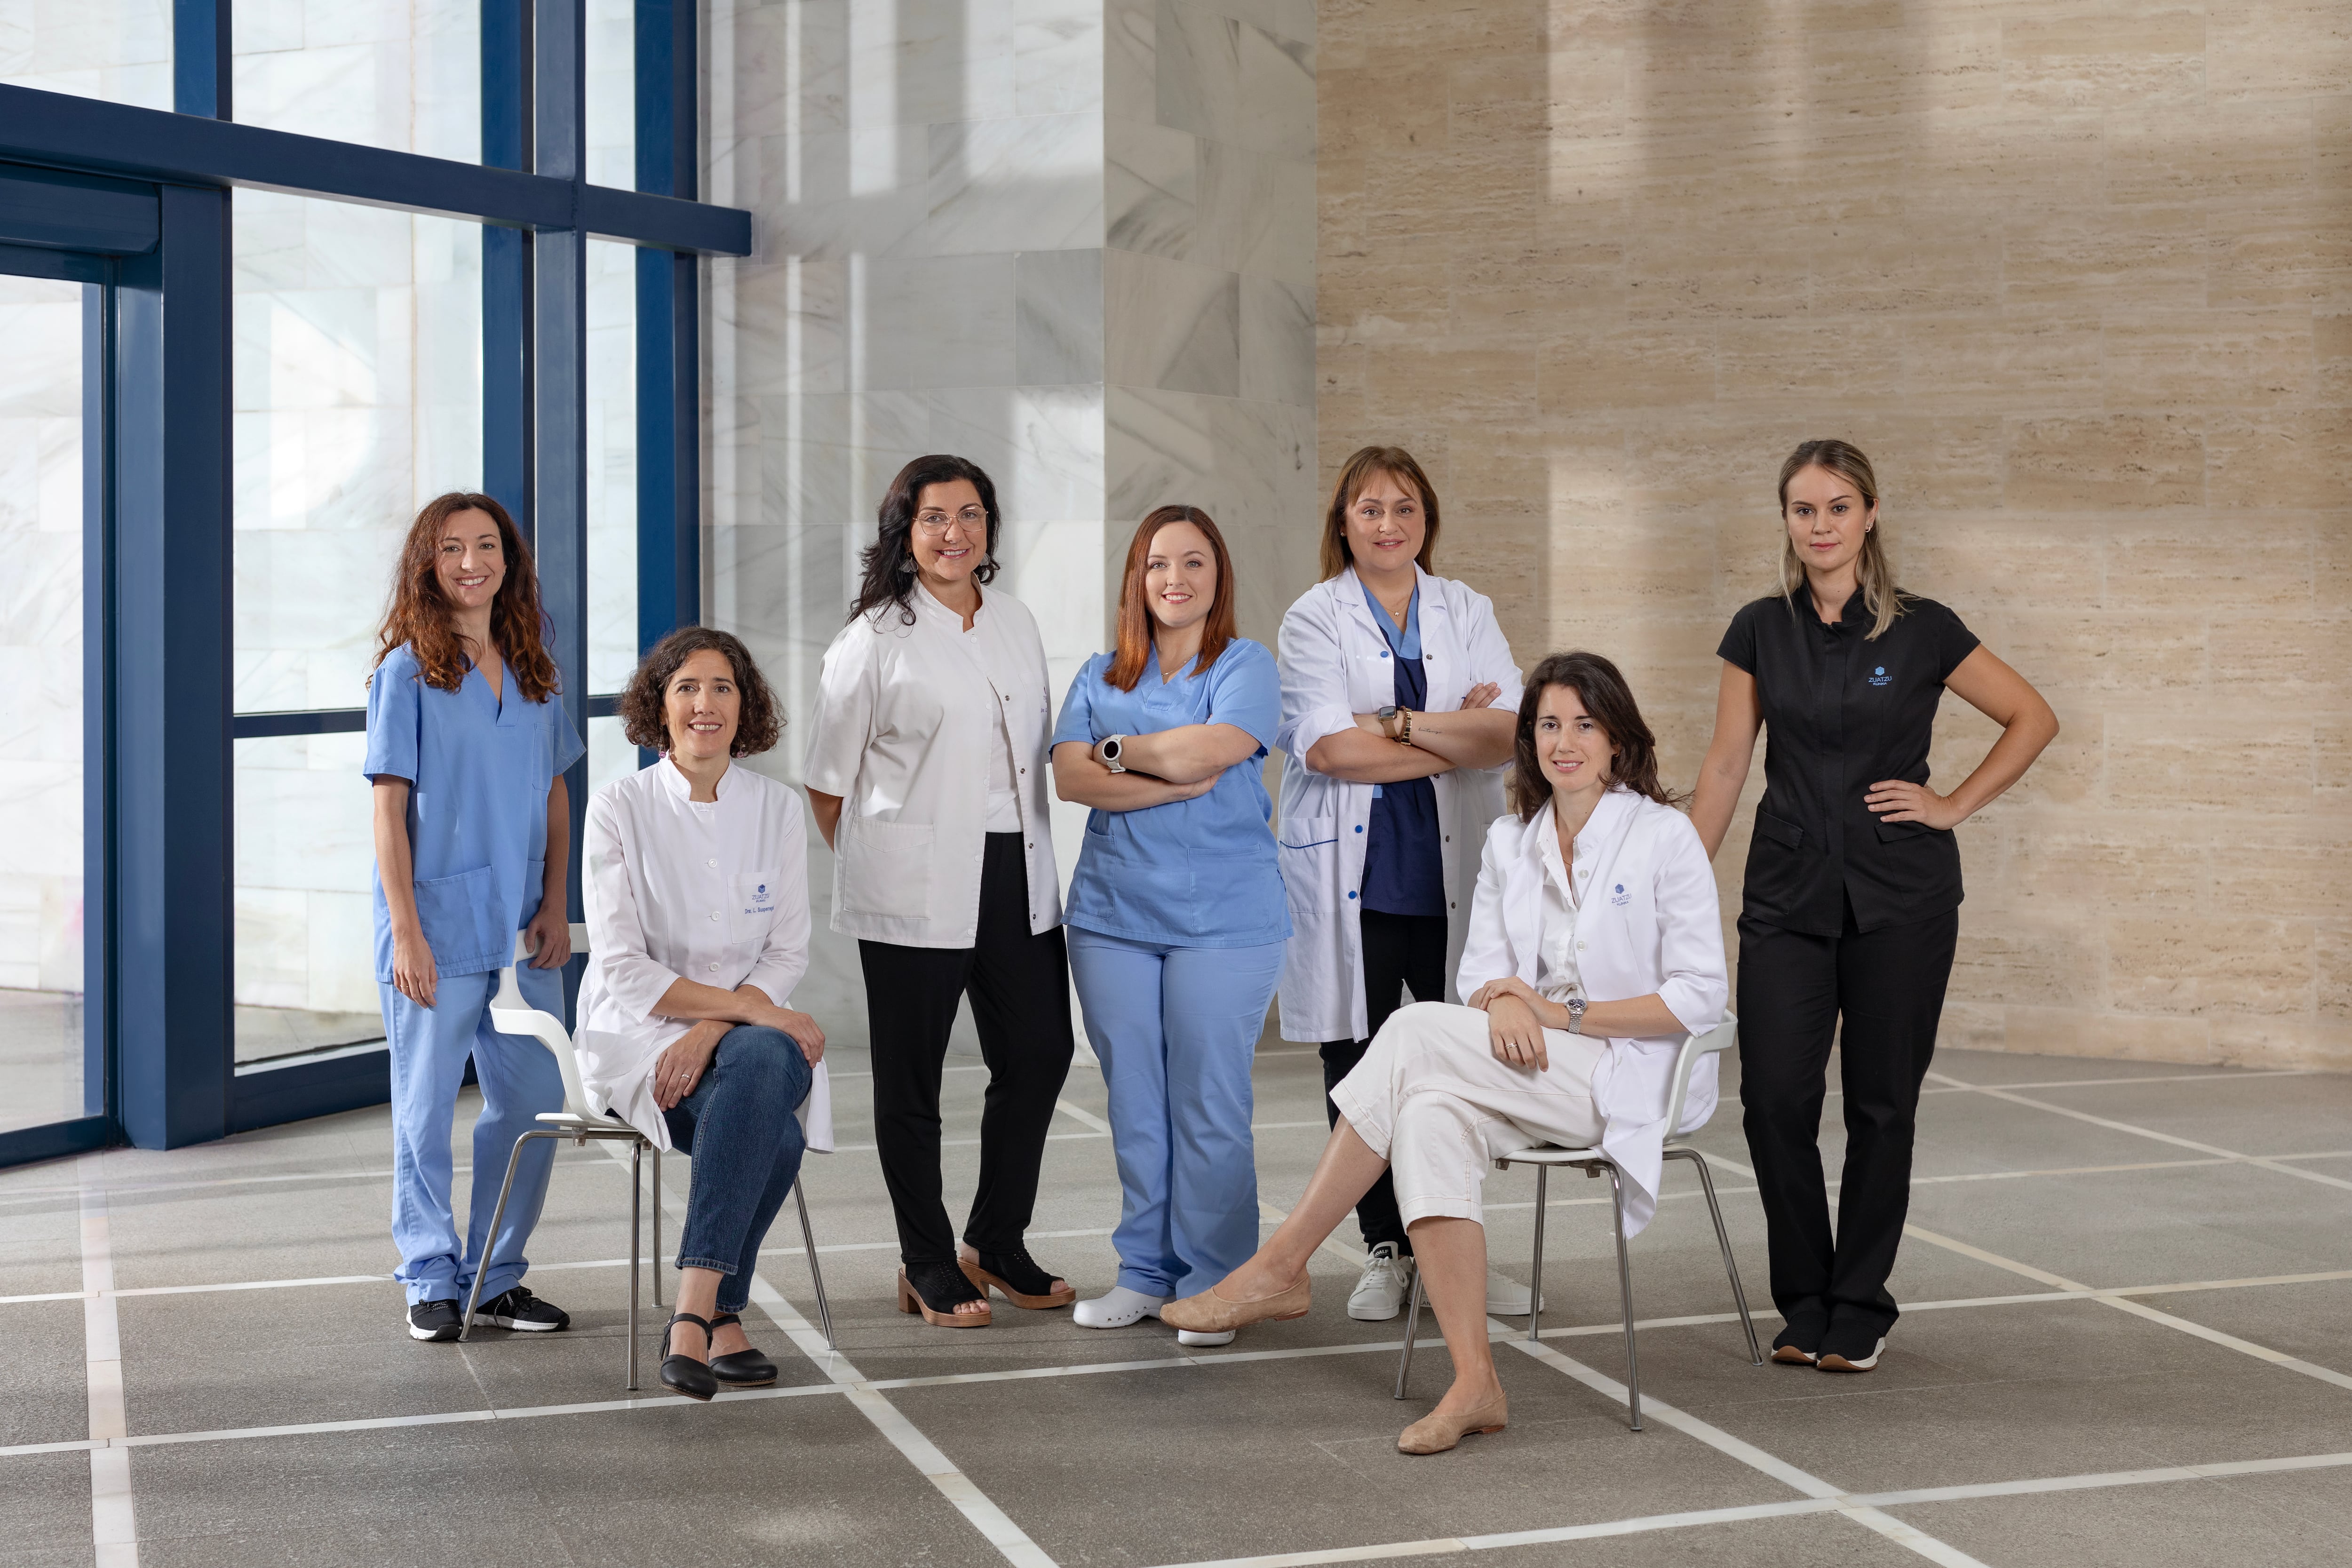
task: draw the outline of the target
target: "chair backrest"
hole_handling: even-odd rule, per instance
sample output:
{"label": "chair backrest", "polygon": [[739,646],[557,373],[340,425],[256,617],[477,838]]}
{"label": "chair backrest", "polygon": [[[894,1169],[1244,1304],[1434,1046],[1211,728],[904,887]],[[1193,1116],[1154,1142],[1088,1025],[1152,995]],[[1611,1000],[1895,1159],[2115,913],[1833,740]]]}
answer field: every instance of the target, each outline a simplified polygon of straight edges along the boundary
{"label": "chair backrest", "polygon": [[[518,931],[515,949],[509,964],[500,973],[498,988],[490,1002],[494,1024],[501,1032],[530,1035],[539,1039],[555,1058],[565,1087],[566,1109],[575,1115],[595,1116],[586,1095],[572,1042],[560,1017],[532,1007],[520,994],[515,981],[515,969],[532,956],[525,933]],[[577,955],[588,952],[588,936],[586,925],[575,922],[570,926],[572,952]]]}
{"label": "chair backrest", "polygon": [[1719,1023],[1708,1030],[1686,1036],[1676,1058],[1664,1136],[1670,1141],[1679,1133],[1690,1079],[1701,1056],[1725,1051],[1736,1044],[1738,1021],[1736,1016],[1727,1013]]}

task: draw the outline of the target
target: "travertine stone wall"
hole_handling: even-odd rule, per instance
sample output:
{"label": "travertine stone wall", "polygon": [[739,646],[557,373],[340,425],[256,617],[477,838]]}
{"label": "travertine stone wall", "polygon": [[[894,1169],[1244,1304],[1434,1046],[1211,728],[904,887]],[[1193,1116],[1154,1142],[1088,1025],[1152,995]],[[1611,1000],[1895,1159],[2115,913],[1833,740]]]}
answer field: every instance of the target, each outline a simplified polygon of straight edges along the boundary
{"label": "travertine stone wall", "polygon": [[[1943,1039],[1958,1046],[2200,1062],[2352,1067],[2352,26],[2326,0],[2200,6],[1983,0],[1725,5],[1664,0],[1320,0],[1318,323],[1321,472],[1366,440],[1402,441],[1428,462],[1446,506],[1442,568],[1493,594],[1523,663],[1549,647],[1587,646],[1625,664],[1679,784],[1691,781],[1708,738],[1724,622],[1773,583],[1776,464],[1797,438],[1839,434],[1874,456],[1885,490],[1885,524],[1905,585],[1945,601],[2053,700],[2065,731],[2022,785],[1960,829],[1969,889]],[[1953,699],[1940,721],[1935,782],[1948,789],[1983,753],[1993,727]],[[1751,811],[1745,805],[1717,871],[1734,910]]]}

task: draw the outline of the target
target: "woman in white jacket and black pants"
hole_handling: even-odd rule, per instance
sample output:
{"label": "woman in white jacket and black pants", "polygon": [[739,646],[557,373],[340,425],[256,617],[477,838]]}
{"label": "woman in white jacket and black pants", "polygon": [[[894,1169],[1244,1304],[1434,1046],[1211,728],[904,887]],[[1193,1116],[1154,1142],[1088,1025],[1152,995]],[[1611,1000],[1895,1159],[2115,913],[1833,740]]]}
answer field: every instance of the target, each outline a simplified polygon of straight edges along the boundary
{"label": "woman in white jacket and black pants", "polygon": [[[1396,1012],[1333,1095],[1342,1116],[1297,1206],[1248,1263],[1210,1291],[1163,1309],[1164,1322],[1199,1331],[1305,1314],[1309,1303],[1308,1257],[1383,1172],[1390,1172],[1454,1368],[1455,1381],[1435,1410],[1399,1438],[1404,1453],[1444,1452],[1468,1432],[1500,1430],[1507,1410],[1487,1342],[1480,1184],[1493,1157],[1537,1142],[1602,1147],[1625,1177],[1628,1235],[1654,1215],[1674,1063],[1683,1037],[1718,1023],[1728,994],[1716,883],[1697,833],[1657,782],[1654,742],[1615,666],[1591,653],[1548,657],[1530,675],[1518,713],[1513,791],[1517,809],[1489,828],[1457,984],[1467,1005],[1421,1004]],[[1681,1131],[1702,1125],[1717,1103],[1711,1057],[1692,1077]]]}
{"label": "woman in white jacket and black pants", "polygon": [[[1443,1000],[1461,950],[1477,869],[1472,848],[1503,803],[1499,765],[1508,761],[1519,678],[1487,598],[1429,570],[1440,531],[1437,496],[1419,464],[1401,447],[1361,448],[1342,467],[1322,526],[1322,581],[1294,602],[1280,629],[1283,718],[1276,743],[1286,754],[1277,845],[1293,926],[1280,986],[1282,1037],[1320,1047],[1327,1090],[1347,1076],[1408,988],[1416,1001]],[[1371,1321],[1394,1318],[1411,1284],[1412,1247],[1389,1181],[1378,1182],[1357,1208],[1369,1261],[1349,1304],[1350,1316]],[[1497,1276],[1489,1311],[1528,1311],[1526,1290]]]}

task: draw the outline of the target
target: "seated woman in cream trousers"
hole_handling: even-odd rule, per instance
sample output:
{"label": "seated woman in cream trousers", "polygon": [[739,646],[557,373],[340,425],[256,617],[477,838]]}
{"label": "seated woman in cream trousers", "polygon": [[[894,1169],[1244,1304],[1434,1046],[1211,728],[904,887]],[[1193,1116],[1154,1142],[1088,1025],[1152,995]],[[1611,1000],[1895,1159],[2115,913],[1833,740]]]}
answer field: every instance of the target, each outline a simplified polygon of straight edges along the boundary
{"label": "seated woman in cream trousers", "polygon": [[679,1148],[692,1156],[692,1180],[678,1253],[677,1310],[666,1330],[660,1383],[673,1393],[706,1402],[720,1388],[773,1384],[777,1367],[750,1345],[740,1321],[763,1239],[796,1179],[804,1150],[833,1148],[822,1029],[788,1002],[807,964],[811,927],[802,801],[791,788],[733,763],[775,744],[782,717],[743,643],[726,632],[687,626],[666,637],[642,661],[618,704],[630,742],[666,753],[650,766],[605,785],[592,797],[584,824],[583,890],[591,952],[578,1002],[583,1085],[594,1107],[623,1118],[661,1149]]}
{"label": "seated woman in cream trousers", "polygon": [[[1421,1455],[1452,1449],[1465,1433],[1500,1431],[1507,1410],[1487,1342],[1486,1249],[1478,1188],[1494,1156],[1534,1143],[1602,1147],[1626,1178],[1626,1228],[1633,1234],[1654,1215],[1674,1063],[1683,1037],[1719,1022],[1728,993],[1716,884],[1698,834],[1659,784],[1654,739],[1618,669],[1595,654],[1550,655],[1525,680],[1511,787],[1517,810],[1489,827],[1457,987],[1467,1005],[1419,1003],[1394,1013],[1331,1096],[1341,1115],[1301,1201],[1252,1258],[1209,1291],[1164,1307],[1163,1322],[1208,1332],[1307,1312],[1309,1257],[1385,1169],[1389,1170],[1456,1374],[1437,1409],[1402,1434],[1399,1450]],[[1717,1103],[1712,1056],[1693,1073],[1681,1131],[1702,1125]]]}

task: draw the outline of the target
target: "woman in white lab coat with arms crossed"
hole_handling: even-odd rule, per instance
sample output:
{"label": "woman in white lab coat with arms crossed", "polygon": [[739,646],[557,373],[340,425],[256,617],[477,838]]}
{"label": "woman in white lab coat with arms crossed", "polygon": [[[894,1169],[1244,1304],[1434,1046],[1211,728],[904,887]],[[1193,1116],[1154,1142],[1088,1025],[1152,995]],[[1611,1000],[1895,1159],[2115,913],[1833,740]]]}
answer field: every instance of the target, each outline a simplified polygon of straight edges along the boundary
{"label": "woman in white lab coat with arms crossed", "polygon": [[[1415,1001],[1460,1001],[1447,986],[1463,950],[1486,825],[1503,810],[1502,766],[1511,758],[1520,679],[1486,596],[1429,571],[1439,534],[1439,500],[1423,468],[1402,447],[1371,446],[1354,453],[1340,471],[1322,525],[1322,577],[1286,613],[1278,638],[1283,701],[1278,746],[1286,754],[1277,842],[1293,927],[1279,992],[1282,1037],[1319,1046],[1328,1091],[1348,1075],[1409,987]],[[1350,1316],[1369,1321],[1394,1318],[1411,1285],[1412,1250],[1390,1179],[1383,1174],[1356,1209],[1370,1259],[1349,1303]],[[1530,1309],[1528,1289],[1497,1276],[1491,1280],[1489,1311],[1523,1314]]]}

